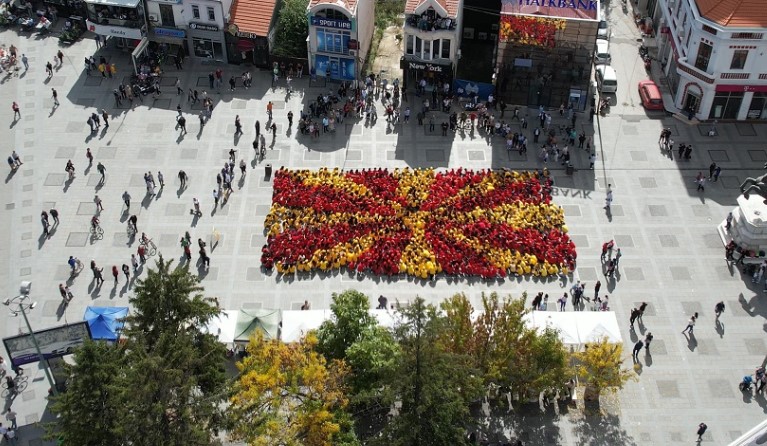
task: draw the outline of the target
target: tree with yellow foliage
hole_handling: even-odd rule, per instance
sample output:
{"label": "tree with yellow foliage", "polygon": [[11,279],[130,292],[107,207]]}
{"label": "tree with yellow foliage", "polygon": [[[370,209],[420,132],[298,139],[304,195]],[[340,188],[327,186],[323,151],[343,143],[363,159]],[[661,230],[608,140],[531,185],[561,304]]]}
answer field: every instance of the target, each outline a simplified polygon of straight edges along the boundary
{"label": "tree with yellow foliage", "polygon": [[359,444],[352,431],[349,416],[344,412],[347,402],[345,383],[349,370],[343,361],[333,360],[329,362],[315,350],[318,340],[312,332],[298,342],[286,344],[276,340],[267,340],[260,333],[256,333],[247,346],[247,355],[238,365],[241,375],[236,384],[233,395],[230,399],[231,433],[235,438],[256,446],[313,446],[354,445]]}
{"label": "tree with yellow foliage", "polygon": [[597,396],[604,390],[613,391],[621,389],[626,382],[636,378],[635,373],[631,370],[622,367],[622,345],[610,343],[607,338],[602,338],[599,342],[588,343],[583,351],[575,353],[575,358],[578,363],[575,368],[578,376],[588,388]]}

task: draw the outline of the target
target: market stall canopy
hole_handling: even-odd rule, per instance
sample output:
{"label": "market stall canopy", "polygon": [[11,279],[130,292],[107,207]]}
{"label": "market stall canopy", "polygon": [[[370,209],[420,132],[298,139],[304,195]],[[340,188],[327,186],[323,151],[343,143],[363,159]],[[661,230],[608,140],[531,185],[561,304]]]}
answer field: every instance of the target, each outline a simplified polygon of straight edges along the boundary
{"label": "market stall canopy", "polygon": [[238,319],[239,311],[235,310],[225,310],[218,316],[210,320],[204,329],[204,332],[214,335],[221,342],[227,344],[234,342],[234,336]]}
{"label": "market stall canopy", "polygon": [[278,339],[279,327],[281,320],[281,310],[259,309],[249,309],[245,310],[241,309],[238,313],[236,327],[234,333],[234,341],[239,342],[248,342],[252,334],[256,331],[261,331],[266,339]]}
{"label": "market stall canopy", "polygon": [[382,310],[374,309],[369,310],[369,314],[376,318],[380,326],[391,329],[395,327],[395,312],[387,309]]}
{"label": "market stall canopy", "polygon": [[282,317],[281,340],[284,342],[298,342],[308,331],[318,329],[323,322],[330,319],[333,313],[329,310],[292,310],[282,312]]}
{"label": "market stall canopy", "polygon": [[88,323],[92,339],[97,339],[115,341],[119,338],[119,333],[122,329],[124,325],[123,319],[128,315],[128,307],[97,307],[87,306],[84,316],[84,320]]}
{"label": "market stall canopy", "polygon": [[552,328],[557,330],[563,343],[568,346],[580,346],[587,343],[596,342],[605,337],[609,343],[619,344],[623,342],[615,312],[590,311],[568,312],[540,311],[534,311],[523,316],[529,327],[542,331],[546,328]]}

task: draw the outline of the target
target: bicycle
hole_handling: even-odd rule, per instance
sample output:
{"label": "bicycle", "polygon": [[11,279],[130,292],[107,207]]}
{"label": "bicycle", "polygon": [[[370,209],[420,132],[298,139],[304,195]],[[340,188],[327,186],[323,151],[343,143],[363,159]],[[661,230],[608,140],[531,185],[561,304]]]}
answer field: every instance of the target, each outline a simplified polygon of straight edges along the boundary
{"label": "bicycle", "polygon": [[146,250],[146,255],[148,256],[152,256],[156,254],[157,252],[157,248],[152,239],[148,239],[144,240],[140,240],[139,244],[141,245],[139,246],[145,246]]}
{"label": "bicycle", "polygon": [[[28,377],[24,373],[24,369],[18,367],[16,376],[10,380],[6,377],[2,384],[2,389],[8,392],[5,396],[12,395],[18,395],[26,389],[28,385]],[[12,383],[12,386],[9,386],[9,383]]]}
{"label": "bicycle", "polygon": [[98,225],[91,225],[91,228],[90,233],[92,238],[99,238],[99,239],[103,238],[104,231],[101,227],[101,226],[97,224]]}

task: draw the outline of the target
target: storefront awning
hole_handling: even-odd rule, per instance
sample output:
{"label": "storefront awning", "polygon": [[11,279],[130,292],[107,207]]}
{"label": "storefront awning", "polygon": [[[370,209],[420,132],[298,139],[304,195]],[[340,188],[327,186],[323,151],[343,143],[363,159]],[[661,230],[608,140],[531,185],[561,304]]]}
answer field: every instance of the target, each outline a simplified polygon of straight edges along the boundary
{"label": "storefront awning", "polygon": [[255,43],[251,40],[241,38],[241,39],[238,40],[237,45],[237,49],[242,52],[252,51],[255,47]]}
{"label": "storefront awning", "polygon": [[108,6],[113,6],[129,8],[136,8],[140,1],[141,0],[85,0],[86,3],[90,4]]}

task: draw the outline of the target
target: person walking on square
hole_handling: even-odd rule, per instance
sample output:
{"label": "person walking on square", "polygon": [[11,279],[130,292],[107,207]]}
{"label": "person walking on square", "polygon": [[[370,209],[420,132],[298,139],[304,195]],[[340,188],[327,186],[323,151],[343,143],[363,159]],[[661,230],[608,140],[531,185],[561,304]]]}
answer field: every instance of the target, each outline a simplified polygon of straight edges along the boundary
{"label": "person walking on square", "polygon": [[141,264],[145,264],[146,262],[146,249],[145,245],[140,245],[137,249],[137,253],[139,257]]}
{"label": "person walking on square", "polygon": [[616,268],[618,268],[620,260],[621,256],[622,258],[622,253],[620,248],[618,248],[615,254],[614,259],[614,263]]}
{"label": "person walking on square", "polygon": [[52,96],[54,103],[54,107],[58,107],[60,104],[58,100],[58,94],[55,88],[51,88],[52,92]]}
{"label": "person walking on square", "polygon": [[178,174],[178,177],[180,181],[182,190],[183,189],[186,188],[187,176],[186,172],[182,170],[180,170]]}
{"label": "person walking on square", "polygon": [[608,187],[606,192],[605,205],[604,209],[608,210],[609,212],[611,204],[613,200],[613,192],[611,188],[611,184],[608,184]]}
{"label": "person walking on square", "polygon": [[640,339],[635,344],[633,348],[632,355],[634,362],[638,362],[639,359],[638,356],[641,350],[644,346],[644,342]]}
{"label": "person walking on square", "polygon": [[566,294],[562,296],[556,301],[559,303],[559,310],[560,312],[564,312],[566,308],[567,299],[567,295]]}
{"label": "person walking on square", "polygon": [[716,166],[713,173],[713,182],[717,182],[719,177],[721,173],[721,166]]}
{"label": "person walking on square", "polygon": [[104,165],[100,162],[97,165],[97,170],[98,172],[101,176],[99,183],[102,184],[105,182],[105,175],[106,169]]}
{"label": "person walking on square", "polygon": [[720,316],[724,312],[725,308],[725,305],[723,301],[719,301],[715,306],[715,320],[718,321]]}
{"label": "person walking on square", "polygon": [[86,157],[88,160],[88,165],[89,167],[92,166],[93,160],[94,158],[90,148],[87,148],[86,151]]}
{"label": "person walking on square", "polygon": [[113,264],[112,269],[112,274],[114,278],[114,284],[115,288],[118,284],[119,278],[119,271],[117,266]]}
{"label": "person walking on square", "polygon": [[21,59],[23,66],[24,64],[25,71],[28,71],[29,67],[28,59],[26,55],[24,54],[23,53]]}
{"label": "person walking on square", "polygon": [[49,234],[49,230],[50,224],[48,220],[48,215],[44,210],[41,214],[41,221],[43,228],[43,234],[46,238]]}
{"label": "person walking on square", "polygon": [[652,341],[654,337],[651,332],[648,332],[645,338],[644,342],[645,344],[646,354],[649,355],[651,354],[649,348]]}
{"label": "person walking on square", "polygon": [[707,425],[704,423],[700,423],[698,427],[698,429],[696,433],[698,437],[696,441],[701,442],[702,441],[702,437],[705,433],[707,430]]}
{"label": "person walking on square", "polygon": [[684,334],[689,331],[690,334],[693,334],[693,330],[697,319],[698,318],[698,314],[697,312],[692,316],[691,316],[686,327],[681,333]]}
{"label": "person walking on square", "polygon": [[179,128],[181,129],[181,134],[186,134],[187,132],[185,125],[186,125],[186,120],[184,116],[178,116],[177,120]]}
{"label": "person walking on square", "polygon": [[126,284],[128,284],[130,280],[130,269],[128,265],[127,264],[123,264],[122,267],[122,271],[126,278]]}
{"label": "person walking on square", "polygon": [[123,193],[122,197],[124,202],[126,206],[126,212],[130,210],[130,205],[131,197],[127,191],[127,190]]}
{"label": "person walking on square", "polygon": [[104,210],[102,202],[102,199],[97,195],[95,195],[94,200],[95,205],[96,203],[97,212],[103,211]]}
{"label": "person walking on square", "polygon": [[705,191],[704,185],[705,183],[705,176],[701,173],[703,172],[698,172],[698,174],[696,177],[695,181],[697,184],[697,191]]}
{"label": "person walking on square", "polygon": [[599,293],[601,286],[601,281],[597,280],[594,290],[594,296],[596,299],[599,295]]}
{"label": "person walking on square", "polygon": [[103,268],[100,268],[94,264],[96,263],[92,261],[92,266],[94,277],[95,283],[96,281],[96,286],[99,287],[103,284],[104,280],[103,275]]}
{"label": "person walking on square", "polygon": [[260,135],[260,121],[258,120],[256,120],[255,125],[255,133],[256,131],[255,139],[258,140]]}
{"label": "person walking on square", "polygon": [[20,158],[20,157],[15,150],[13,150],[11,155],[13,159],[13,162],[16,167],[19,167],[24,164],[23,163]]}
{"label": "person walking on square", "polygon": [[53,76],[53,65],[50,63],[52,62],[48,62],[47,61],[46,66],[47,77],[50,78]]}
{"label": "person walking on square", "polygon": [[602,249],[600,258],[602,262],[604,262],[611,259],[612,257],[612,250],[614,247],[614,240],[611,240],[602,244]]}
{"label": "person walking on square", "polygon": [[20,108],[16,101],[12,102],[12,109],[14,113],[14,120],[19,119],[21,118],[20,109]]}
{"label": "person walking on square", "polygon": [[243,134],[242,129],[242,127],[239,115],[236,115],[235,122],[236,131],[235,132],[235,136],[242,134]]}
{"label": "person walking on square", "polygon": [[647,302],[642,302],[639,307],[638,309],[639,311],[638,319],[640,322],[640,324],[643,324],[643,316],[646,309],[648,305]]}
{"label": "person walking on square", "polygon": [[53,208],[49,210],[50,217],[51,216],[52,217],[54,222],[54,226],[58,226],[59,224],[59,215],[58,211],[54,208]]}
{"label": "person walking on square", "polygon": [[163,189],[164,187],[164,177],[161,171],[158,171],[158,181],[160,185],[160,188]]}
{"label": "person walking on square", "polygon": [[220,196],[218,189],[213,189],[214,207],[215,210],[217,208],[219,204]]}
{"label": "person walking on square", "polygon": [[266,107],[267,114],[269,118],[270,121],[272,118],[273,103],[270,101],[269,101]]}

